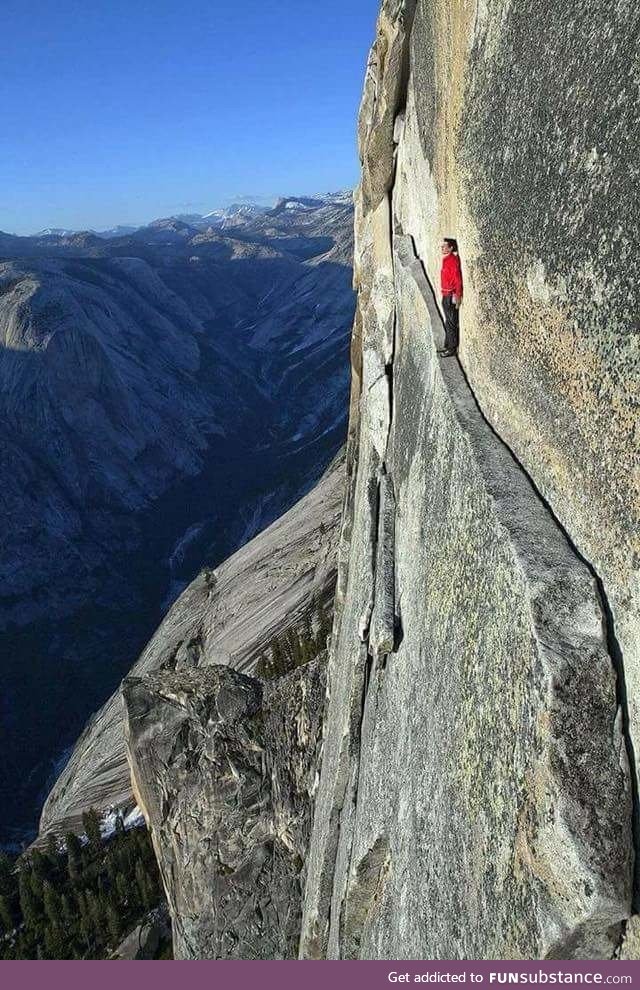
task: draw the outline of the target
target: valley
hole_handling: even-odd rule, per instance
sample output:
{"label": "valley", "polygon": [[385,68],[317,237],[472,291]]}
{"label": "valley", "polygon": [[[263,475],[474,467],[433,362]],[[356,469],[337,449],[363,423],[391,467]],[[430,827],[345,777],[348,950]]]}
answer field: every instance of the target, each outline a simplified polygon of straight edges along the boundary
{"label": "valley", "polygon": [[0,400],[3,426],[0,432],[1,509],[7,522],[0,547],[0,622],[3,654],[2,743],[7,757],[0,772],[0,841],[14,849],[35,834],[39,809],[52,780],[88,717],[103,703],[136,659],[172,601],[203,565],[214,566],[283,512],[313,485],[344,440],[348,389],[348,340],[353,311],[350,264],[352,207],[343,197],[328,197],[309,206],[302,200],[244,216],[230,230],[164,221],[123,237],[100,239],[79,235],[0,239]]}

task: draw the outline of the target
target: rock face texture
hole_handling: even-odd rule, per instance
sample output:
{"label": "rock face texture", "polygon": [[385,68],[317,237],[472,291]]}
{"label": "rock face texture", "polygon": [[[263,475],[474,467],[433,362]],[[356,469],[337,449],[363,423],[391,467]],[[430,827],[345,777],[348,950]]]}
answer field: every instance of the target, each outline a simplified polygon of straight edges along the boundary
{"label": "rock face texture", "polygon": [[[636,173],[637,118],[628,38],[637,36],[638,12],[627,2],[595,19],[592,4],[566,9],[521,1],[450,4],[442,0],[383,0],[358,123],[363,180],[357,194],[355,277],[358,301],[352,346],[353,375],[347,468],[348,494],[343,521],[322,767],[310,849],[300,952],[303,958],[598,958],[619,952],[632,902],[632,773],[637,617],[637,454],[638,328],[630,322],[637,275],[631,260],[621,288],[620,262],[637,236],[637,183],[621,209],[609,169],[624,162],[625,180]],[[436,298],[441,236],[458,236],[466,284],[460,359],[438,358],[444,330]],[[599,43],[604,24],[619,40],[611,51]]]}
{"label": "rock face texture", "polygon": [[215,566],[290,507],[311,488],[344,441],[348,384],[348,339],[354,311],[351,280],[352,202],[341,195],[305,202],[287,199],[285,208],[245,212],[221,219],[163,220],[125,236],[101,238],[91,234],[26,238],[0,237],[0,513],[5,522],[0,543],[0,630],[3,641],[3,694],[0,742],[7,757],[0,769],[0,843],[32,835],[43,794],[91,712],[99,708],[131,666],[171,605],[204,563]]}
{"label": "rock face texture", "polygon": [[[275,635],[292,626],[300,626],[306,614],[318,605],[331,605],[335,583],[340,512],[343,494],[344,457],[338,457],[316,487],[287,513],[214,570],[200,574],[175,603],[130,673],[138,679],[163,670],[188,671],[210,664],[224,664],[249,674]],[[91,806],[101,810],[114,806],[125,808],[135,805],[124,744],[122,699],[118,690],[90,721],[45,803],[40,824],[41,835],[51,831],[61,834],[80,827],[82,812]]]}
{"label": "rock face texture", "polygon": [[640,477],[638,395],[640,381],[637,242],[640,168],[635,151],[640,134],[635,63],[640,14],[634,4],[577,3],[568,11],[547,3],[501,2],[453,4],[432,0],[417,3],[408,53],[410,67],[394,190],[395,213],[435,286],[437,278],[439,237],[452,233],[458,238],[466,284],[462,321],[462,358],[467,376],[486,417],[508,445],[599,580],[610,633],[621,655],[633,749],[640,733]]}
{"label": "rock face texture", "polygon": [[315,782],[325,693],[325,660],[317,660],[277,681],[264,684],[227,667],[214,666],[188,671],[168,671],[125,680],[123,692],[127,715],[127,742],[135,790],[149,824],[172,915],[175,959],[274,959],[295,957],[299,938],[303,874],[311,823],[311,797]]}

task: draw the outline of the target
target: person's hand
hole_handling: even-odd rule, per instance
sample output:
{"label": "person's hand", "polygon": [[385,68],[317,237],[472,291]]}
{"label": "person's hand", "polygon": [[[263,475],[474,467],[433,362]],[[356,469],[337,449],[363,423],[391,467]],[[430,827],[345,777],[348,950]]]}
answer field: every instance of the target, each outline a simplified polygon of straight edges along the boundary
{"label": "person's hand", "polygon": [[459,307],[460,301],[456,294],[452,294],[452,303],[456,308]]}

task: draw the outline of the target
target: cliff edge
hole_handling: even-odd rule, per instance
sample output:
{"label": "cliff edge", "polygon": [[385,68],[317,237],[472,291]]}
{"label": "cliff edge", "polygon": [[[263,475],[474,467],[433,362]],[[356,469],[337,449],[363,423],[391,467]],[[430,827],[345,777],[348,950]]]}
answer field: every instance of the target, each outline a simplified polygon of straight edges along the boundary
{"label": "cliff edge", "polygon": [[[311,843],[300,955],[309,958],[591,958],[616,954],[631,910],[633,742],[637,729],[637,419],[632,412],[638,385],[637,328],[631,321],[637,262],[631,261],[637,184],[622,204],[609,169],[637,172],[628,42],[639,16],[629,2],[595,16],[592,4],[566,9],[523,1],[450,4],[440,0],[383,0],[358,123],[363,177],[356,196],[356,280],[358,303],[352,346],[353,376],[347,471],[351,484],[344,515],[322,768]],[[437,357],[443,327],[436,297],[441,237],[458,237],[466,282],[460,359]],[[621,256],[629,262],[621,285]],[[605,27],[613,46],[600,44]]]}

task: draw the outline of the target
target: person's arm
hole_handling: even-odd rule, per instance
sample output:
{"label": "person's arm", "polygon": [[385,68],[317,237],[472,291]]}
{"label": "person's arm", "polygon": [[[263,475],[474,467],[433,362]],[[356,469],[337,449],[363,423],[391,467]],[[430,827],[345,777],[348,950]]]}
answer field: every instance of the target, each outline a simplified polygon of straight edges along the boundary
{"label": "person's arm", "polygon": [[459,306],[462,300],[463,292],[463,284],[460,260],[458,256],[454,255],[455,259],[454,278],[454,291],[452,297],[452,301],[454,305]]}

